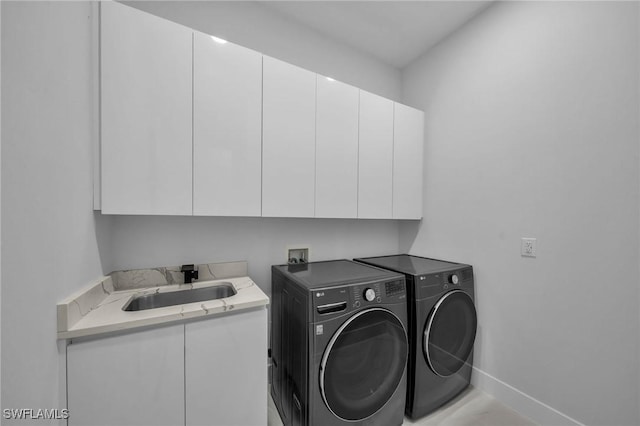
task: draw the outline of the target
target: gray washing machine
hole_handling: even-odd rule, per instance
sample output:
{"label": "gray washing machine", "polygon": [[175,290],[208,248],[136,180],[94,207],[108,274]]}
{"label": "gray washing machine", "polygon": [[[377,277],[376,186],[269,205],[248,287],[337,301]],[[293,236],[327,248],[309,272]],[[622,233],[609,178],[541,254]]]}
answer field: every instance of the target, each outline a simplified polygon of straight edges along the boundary
{"label": "gray washing machine", "polygon": [[469,265],[409,255],[399,255],[364,258],[354,260],[404,274],[406,278],[408,294],[409,329],[410,353],[409,351],[406,414],[415,419],[430,413],[455,397],[469,385],[472,371],[473,349],[477,325],[477,318],[475,306],[473,268]]}
{"label": "gray washing machine", "polygon": [[370,426],[397,426],[403,423],[406,391],[406,364],[408,356],[407,313],[405,278],[400,274],[347,260],[337,260],[304,264],[272,266],[271,331],[271,353],[272,361],[271,394],[284,425],[327,426],[355,425]]}

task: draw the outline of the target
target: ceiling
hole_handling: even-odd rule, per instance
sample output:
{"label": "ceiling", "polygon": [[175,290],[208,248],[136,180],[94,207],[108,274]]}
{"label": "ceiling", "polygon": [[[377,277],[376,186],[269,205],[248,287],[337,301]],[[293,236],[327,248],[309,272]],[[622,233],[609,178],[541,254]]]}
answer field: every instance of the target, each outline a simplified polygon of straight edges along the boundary
{"label": "ceiling", "polygon": [[416,59],[423,53],[453,32],[490,5],[491,1],[339,1],[265,1],[260,3],[292,20],[311,28],[320,33],[335,40],[367,53],[388,64],[398,68],[403,68]]}

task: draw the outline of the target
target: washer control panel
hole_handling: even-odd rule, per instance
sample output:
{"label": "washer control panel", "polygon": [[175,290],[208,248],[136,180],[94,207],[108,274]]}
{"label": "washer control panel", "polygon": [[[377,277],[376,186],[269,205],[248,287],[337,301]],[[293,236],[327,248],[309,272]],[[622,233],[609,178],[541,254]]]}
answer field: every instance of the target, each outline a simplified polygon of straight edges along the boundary
{"label": "washer control panel", "polygon": [[352,287],[353,307],[356,308],[373,303],[381,303],[381,285],[380,281],[375,283],[371,283],[360,285],[356,285]]}
{"label": "washer control panel", "polygon": [[406,301],[406,291],[405,278],[395,280],[372,282],[349,285],[342,287],[319,289],[313,290],[313,306],[316,315],[343,314],[348,311],[354,310],[365,307],[388,303],[396,303]]}
{"label": "washer control panel", "polygon": [[371,283],[361,285],[357,285],[352,288],[353,303],[353,307],[356,308],[367,305],[391,302],[401,300],[406,300],[406,294],[405,279],[399,279],[391,281]]}

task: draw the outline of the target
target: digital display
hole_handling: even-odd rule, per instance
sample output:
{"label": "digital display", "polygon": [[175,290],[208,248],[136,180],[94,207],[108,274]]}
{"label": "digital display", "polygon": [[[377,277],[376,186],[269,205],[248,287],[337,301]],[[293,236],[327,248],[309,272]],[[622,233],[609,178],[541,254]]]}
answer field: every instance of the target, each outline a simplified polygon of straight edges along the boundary
{"label": "digital display", "polygon": [[397,281],[393,281],[385,283],[385,288],[386,296],[391,296],[404,293],[405,289],[404,281],[402,280],[395,280]]}

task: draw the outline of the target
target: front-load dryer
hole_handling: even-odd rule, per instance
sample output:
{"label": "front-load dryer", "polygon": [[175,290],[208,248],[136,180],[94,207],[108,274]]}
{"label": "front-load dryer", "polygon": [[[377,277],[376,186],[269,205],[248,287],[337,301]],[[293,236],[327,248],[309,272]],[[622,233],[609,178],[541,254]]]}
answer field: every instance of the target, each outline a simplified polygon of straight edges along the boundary
{"label": "front-load dryer", "polygon": [[473,270],[469,265],[409,255],[387,256],[363,258],[354,260],[404,274],[407,282],[408,298],[410,349],[408,367],[406,414],[412,418],[419,418],[435,410],[459,394],[469,385],[472,371],[473,349],[477,325],[477,319],[475,305]]}
{"label": "front-load dryer", "polygon": [[408,357],[407,312],[405,278],[400,274],[347,260],[339,260],[304,264],[272,266],[272,312],[271,345],[272,369],[271,394],[284,425],[327,426],[361,425],[365,426],[397,426],[403,423],[406,391],[406,362]]}

